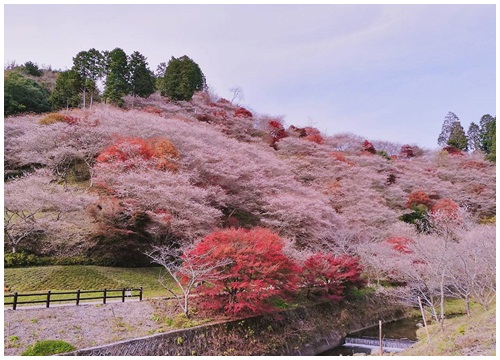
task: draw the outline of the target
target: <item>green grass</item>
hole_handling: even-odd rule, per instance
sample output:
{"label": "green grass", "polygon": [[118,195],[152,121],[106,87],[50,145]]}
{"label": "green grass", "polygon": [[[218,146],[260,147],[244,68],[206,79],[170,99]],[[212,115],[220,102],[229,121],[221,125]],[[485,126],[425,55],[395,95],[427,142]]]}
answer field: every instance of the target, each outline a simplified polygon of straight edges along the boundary
{"label": "green grass", "polygon": [[496,316],[495,305],[492,305],[492,309],[488,311],[479,306],[473,307],[471,316],[465,315],[445,320],[444,327],[444,331],[441,331],[439,324],[434,324],[429,327],[430,339],[428,343],[426,340],[425,329],[419,329],[417,332],[420,341],[411,348],[397,355],[412,356],[467,356],[482,355],[491,356],[495,355],[496,337]]}
{"label": "green grass", "polygon": [[45,356],[62,353],[69,352],[75,350],[75,347],[68,343],[60,340],[44,340],[36,343],[28,347],[28,349],[21,355],[26,356]]}
{"label": "green grass", "polygon": [[[159,284],[158,279],[159,274],[163,272],[163,268],[159,267],[137,268],[121,268],[97,266],[90,265],[88,266],[73,265],[69,266],[46,266],[22,268],[12,268],[4,269],[4,283],[10,287],[10,293],[16,292],[21,293],[30,293],[54,291],[93,290],[131,288],[138,288],[142,286],[144,290],[144,298],[163,296],[167,296],[166,290]],[[54,295],[52,299],[65,298],[72,298],[76,295]],[[35,298],[27,298],[23,297],[22,300],[35,300]],[[99,294],[91,294],[95,296]]]}

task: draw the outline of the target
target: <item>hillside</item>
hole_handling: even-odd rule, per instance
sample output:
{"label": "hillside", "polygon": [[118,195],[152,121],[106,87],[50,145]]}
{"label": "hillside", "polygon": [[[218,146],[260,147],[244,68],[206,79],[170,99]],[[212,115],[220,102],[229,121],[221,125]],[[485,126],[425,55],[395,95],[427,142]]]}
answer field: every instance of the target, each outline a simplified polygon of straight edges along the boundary
{"label": "hillside", "polygon": [[141,254],[150,244],[172,241],[188,244],[218,228],[233,226],[247,227],[262,226],[271,229],[290,241],[289,251],[315,251],[326,248],[339,252],[355,252],[359,244],[381,241],[393,235],[403,223],[398,217],[412,212],[407,205],[410,194],[419,191],[425,192],[433,204],[446,198],[467,209],[477,222],[487,222],[495,213],[495,166],[479,154],[433,152],[407,146],[400,152],[398,144],[370,142],[352,134],[322,135],[316,129],[291,127],[285,130],[281,118],[255,114],[221,99],[217,100],[199,92],[190,102],[171,102],[157,94],[145,99],[126,97],[127,110],[100,104],[91,111],[73,110],[58,116],[30,115],[10,117],[5,120],[5,205],[15,215],[10,224],[7,246],[45,256],[91,256],[102,260],[104,264],[137,265],[147,261]]}

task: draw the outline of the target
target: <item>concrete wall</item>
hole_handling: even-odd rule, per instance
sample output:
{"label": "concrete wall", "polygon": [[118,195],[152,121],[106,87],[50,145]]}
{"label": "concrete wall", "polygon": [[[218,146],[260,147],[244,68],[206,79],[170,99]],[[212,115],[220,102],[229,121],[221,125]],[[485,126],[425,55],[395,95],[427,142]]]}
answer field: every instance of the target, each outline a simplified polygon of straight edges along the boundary
{"label": "concrete wall", "polygon": [[399,308],[387,308],[381,303],[377,305],[375,299],[369,307],[360,303],[344,304],[342,308],[332,303],[323,303],[305,308],[303,307],[272,314],[179,330],[87,349],[78,350],[64,355],[91,356],[184,356],[202,355],[206,356],[223,355],[285,355],[294,356],[315,355],[339,345],[347,334],[378,324],[378,320],[390,321],[402,317],[405,312]]}

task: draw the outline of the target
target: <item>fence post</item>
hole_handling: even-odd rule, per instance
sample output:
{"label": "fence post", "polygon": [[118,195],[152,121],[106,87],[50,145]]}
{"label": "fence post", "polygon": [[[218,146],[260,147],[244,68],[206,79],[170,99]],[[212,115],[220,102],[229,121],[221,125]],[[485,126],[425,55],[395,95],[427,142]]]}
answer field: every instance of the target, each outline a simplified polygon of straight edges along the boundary
{"label": "fence post", "polygon": [[77,290],[76,305],[78,306],[80,302],[80,289]]}
{"label": "fence post", "polygon": [[48,309],[50,305],[50,299],[51,293],[50,289],[47,293],[47,297],[46,306]]}
{"label": "fence post", "polygon": [[122,288],[122,302],[125,302],[125,288]]}
{"label": "fence post", "polygon": [[142,286],[140,287],[139,300],[142,301],[143,297],[143,288]]}
{"label": "fence post", "polygon": [[103,304],[107,304],[106,303],[107,290],[105,287],[103,295]]}
{"label": "fence post", "polygon": [[18,292],[14,292],[13,305],[13,310],[16,310],[17,306]]}

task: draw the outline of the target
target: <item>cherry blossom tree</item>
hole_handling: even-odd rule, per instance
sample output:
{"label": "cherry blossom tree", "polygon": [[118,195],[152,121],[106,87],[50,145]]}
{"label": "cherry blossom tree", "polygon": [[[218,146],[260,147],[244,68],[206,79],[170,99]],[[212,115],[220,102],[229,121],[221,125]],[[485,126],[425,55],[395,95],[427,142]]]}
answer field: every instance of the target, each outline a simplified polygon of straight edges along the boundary
{"label": "cherry blossom tree", "polygon": [[[170,245],[164,246],[152,246],[152,250],[146,252],[146,255],[151,258],[153,262],[164,267],[167,272],[159,276],[159,283],[176,299],[184,314],[188,318],[190,317],[189,308],[189,299],[194,289],[202,282],[213,282],[221,279],[224,268],[232,264],[232,260],[228,258],[215,261],[207,261],[211,254],[211,250],[203,254],[195,254],[191,247],[186,249],[184,254],[181,248]],[[177,294],[180,289],[181,295]],[[174,281],[173,285],[170,280]]]}

